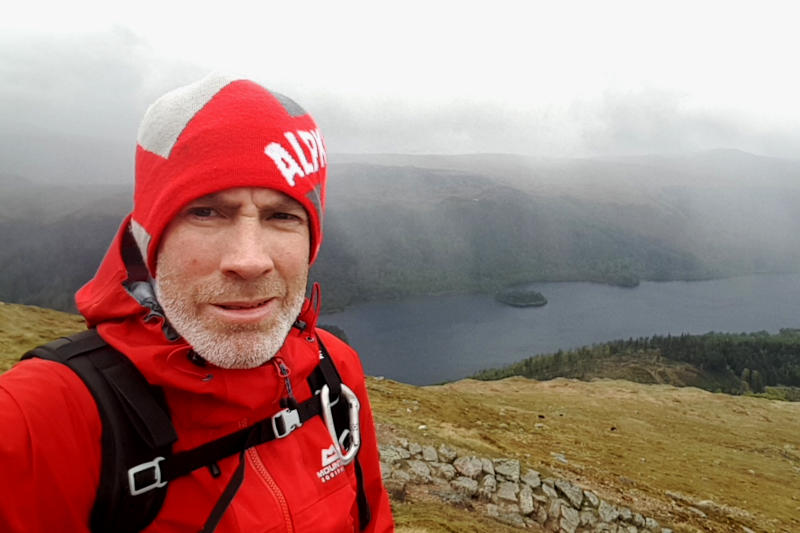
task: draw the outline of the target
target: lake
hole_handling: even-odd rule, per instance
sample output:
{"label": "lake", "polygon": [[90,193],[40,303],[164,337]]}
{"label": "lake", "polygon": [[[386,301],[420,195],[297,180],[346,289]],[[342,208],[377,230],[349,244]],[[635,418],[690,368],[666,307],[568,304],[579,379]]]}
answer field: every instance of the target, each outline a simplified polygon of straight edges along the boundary
{"label": "lake", "polygon": [[429,384],[466,377],[481,369],[500,366],[534,355],[622,338],[683,333],[776,331],[786,327],[800,327],[800,274],[760,275],[696,282],[642,282],[637,288],[624,288],[584,282],[554,283],[536,283],[529,285],[548,299],[547,306],[535,308],[515,308],[496,302],[491,295],[462,295],[413,297],[396,301],[366,303],[320,317],[320,324],[335,324],[345,331],[352,346],[359,351],[367,374],[419,385]]}

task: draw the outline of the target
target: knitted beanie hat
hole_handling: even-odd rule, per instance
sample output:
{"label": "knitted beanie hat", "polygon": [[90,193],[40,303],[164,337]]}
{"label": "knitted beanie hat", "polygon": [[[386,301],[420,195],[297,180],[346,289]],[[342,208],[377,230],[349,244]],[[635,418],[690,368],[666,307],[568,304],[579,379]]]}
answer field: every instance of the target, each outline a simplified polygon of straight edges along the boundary
{"label": "knitted beanie hat", "polygon": [[163,232],[169,223],[186,204],[200,197],[234,187],[265,187],[284,193],[299,202],[309,214],[310,262],[315,261],[322,239],[322,220],[325,198],[327,161],[325,145],[314,119],[292,100],[250,81],[217,75],[210,75],[199,81],[167,93],[149,107],[139,128],[137,142],[134,205],[130,229],[151,275],[155,275],[156,257]]}

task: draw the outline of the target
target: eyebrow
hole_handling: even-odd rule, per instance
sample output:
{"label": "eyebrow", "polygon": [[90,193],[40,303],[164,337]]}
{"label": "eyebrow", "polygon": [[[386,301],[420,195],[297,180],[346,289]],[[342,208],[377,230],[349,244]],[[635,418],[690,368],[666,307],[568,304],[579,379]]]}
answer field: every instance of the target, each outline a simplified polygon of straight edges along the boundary
{"label": "eyebrow", "polygon": [[[241,207],[241,202],[237,201],[230,201],[221,196],[223,191],[202,196],[190,202],[186,206],[193,206],[199,204],[209,204],[214,207],[220,207],[229,209]],[[298,202],[290,197],[283,195],[272,201],[267,205],[259,206],[259,210],[283,210],[300,209],[305,211],[305,208]]]}

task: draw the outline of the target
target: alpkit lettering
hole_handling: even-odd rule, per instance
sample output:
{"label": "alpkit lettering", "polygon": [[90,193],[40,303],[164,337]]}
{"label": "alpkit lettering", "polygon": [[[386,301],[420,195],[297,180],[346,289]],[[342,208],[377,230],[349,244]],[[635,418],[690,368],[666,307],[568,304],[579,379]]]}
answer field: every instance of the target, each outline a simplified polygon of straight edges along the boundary
{"label": "alpkit lettering", "polygon": [[[296,178],[302,178],[326,166],[327,162],[326,152],[320,132],[316,130],[298,130],[294,132],[288,131],[283,134],[294,155],[281,143],[272,142],[264,148],[265,154],[270,157],[289,185],[293,187],[296,185]],[[305,150],[301,146],[298,137],[304,146]]]}

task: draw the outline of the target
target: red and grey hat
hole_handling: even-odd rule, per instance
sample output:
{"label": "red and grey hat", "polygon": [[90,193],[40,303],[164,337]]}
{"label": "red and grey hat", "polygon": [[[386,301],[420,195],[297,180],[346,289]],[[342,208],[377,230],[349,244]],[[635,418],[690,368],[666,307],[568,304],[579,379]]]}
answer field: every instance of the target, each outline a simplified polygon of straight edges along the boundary
{"label": "red and grey hat", "polygon": [[151,275],[155,275],[156,255],[163,232],[182,207],[196,198],[234,187],[265,187],[283,192],[303,205],[309,215],[310,245],[310,263],[316,259],[322,239],[322,221],[325,199],[327,164],[325,143],[313,118],[291,99],[271,91],[252,81],[212,74],[197,82],[167,93],[150,106],[141,122],[137,140],[134,206],[130,228]]}

